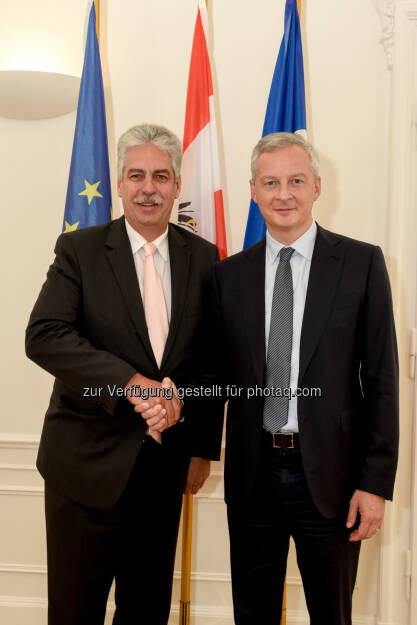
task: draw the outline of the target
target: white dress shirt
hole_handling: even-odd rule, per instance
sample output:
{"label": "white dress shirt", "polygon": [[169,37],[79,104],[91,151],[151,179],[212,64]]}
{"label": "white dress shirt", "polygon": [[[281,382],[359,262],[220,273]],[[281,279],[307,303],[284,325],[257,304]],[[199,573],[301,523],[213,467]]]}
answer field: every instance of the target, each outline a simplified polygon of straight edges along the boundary
{"label": "white dress shirt", "polygon": [[[151,242],[156,246],[157,250],[154,256],[154,262],[156,270],[161,279],[167,310],[168,320],[170,323],[171,313],[171,278],[168,239],[168,226],[166,231]],[[125,220],[126,229],[129,239],[135,264],[141,295],[143,300],[144,262],[145,257],[144,244],[148,241],[141,235]]]}
{"label": "white dress shirt", "polygon": [[[271,315],[272,301],[276,270],[278,266],[280,250],[284,247],[290,247],[294,249],[290,262],[292,273],[294,298],[293,311],[293,331],[291,361],[290,386],[292,393],[296,391],[298,383],[300,342],[302,324],[312,256],[316,239],[317,227],[314,221],[306,232],[290,245],[283,245],[272,237],[267,230],[266,239],[265,280],[265,337],[267,354]],[[291,397],[289,403],[288,422],[281,431],[298,432],[297,397]]]}

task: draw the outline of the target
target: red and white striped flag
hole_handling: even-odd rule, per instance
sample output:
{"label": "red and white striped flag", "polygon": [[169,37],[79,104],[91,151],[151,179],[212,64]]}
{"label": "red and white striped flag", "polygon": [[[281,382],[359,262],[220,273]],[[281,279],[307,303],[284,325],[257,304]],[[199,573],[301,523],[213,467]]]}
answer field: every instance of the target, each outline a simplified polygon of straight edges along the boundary
{"label": "red and white striped flag", "polygon": [[222,192],[221,186],[212,78],[208,53],[208,21],[205,0],[200,0],[195,28],[189,74],[183,143],[182,184],[179,205],[178,224],[189,229],[217,245],[221,259],[227,256]]}

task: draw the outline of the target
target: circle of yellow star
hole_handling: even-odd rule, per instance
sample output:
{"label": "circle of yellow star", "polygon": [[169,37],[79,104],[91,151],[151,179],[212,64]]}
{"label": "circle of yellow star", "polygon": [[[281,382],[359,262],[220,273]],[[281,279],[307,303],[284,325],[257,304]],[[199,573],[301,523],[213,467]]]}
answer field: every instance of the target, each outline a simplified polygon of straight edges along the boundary
{"label": "circle of yellow star", "polygon": [[67,232],[75,231],[77,228],[80,222],[79,221],[74,223],[75,224],[70,224],[69,222],[65,221],[65,228],[64,232],[66,233]]}
{"label": "circle of yellow star", "polygon": [[97,189],[101,181],[97,181],[96,183],[92,184],[91,184],[86,180],[84,180],[85,187],[86,188],[77,195],[83,195],[87,196],[88,200],[88,204],[89,206],[91,202],[94,197],[104,197],[99,193]]}

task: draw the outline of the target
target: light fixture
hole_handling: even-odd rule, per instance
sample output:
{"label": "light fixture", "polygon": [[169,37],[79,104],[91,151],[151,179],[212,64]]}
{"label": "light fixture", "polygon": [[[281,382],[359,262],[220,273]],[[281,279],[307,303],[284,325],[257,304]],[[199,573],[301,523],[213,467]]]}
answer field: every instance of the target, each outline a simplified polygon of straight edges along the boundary
{"label": "light fixture", "polygon": [[68,113],[76,109],[77,105],[80,82],[80,77],[68,74],[40,71],[18,70],[2,70],[0,74],[0,116],[23,120],[32,120],[50,118]]}

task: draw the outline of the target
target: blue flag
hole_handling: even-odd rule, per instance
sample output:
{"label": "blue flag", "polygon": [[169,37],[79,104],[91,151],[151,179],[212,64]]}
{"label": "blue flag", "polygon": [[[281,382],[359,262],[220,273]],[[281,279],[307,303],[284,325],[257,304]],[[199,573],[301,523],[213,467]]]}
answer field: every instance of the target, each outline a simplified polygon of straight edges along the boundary
{"label": "blue flag", "polygon": [[[306,129],[304,78],[302,47],[299,18],[296,0],[286,0],[284,33],[279,52],[272,81],[266,112],[262,136],[275,132],[293,132]],[[266,226],[257,204],[251,200],[244,242],[245,249],[262,239],[266,232]]]}
{"label": "blue flag", "polygon": [[90,12],[83,70],[80,87],[76,123],[63,224],[63,231],[67,232],[88,226],[102,224],[111,220],[111,194],[108,151],[105,106],[100,57],[96,31],[96,21],[94,1]]}

